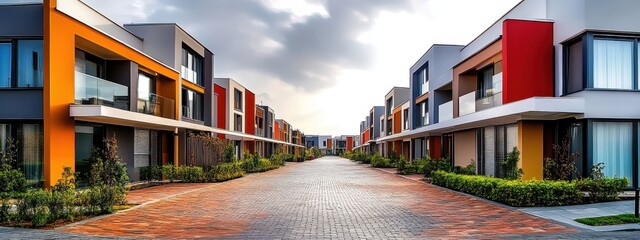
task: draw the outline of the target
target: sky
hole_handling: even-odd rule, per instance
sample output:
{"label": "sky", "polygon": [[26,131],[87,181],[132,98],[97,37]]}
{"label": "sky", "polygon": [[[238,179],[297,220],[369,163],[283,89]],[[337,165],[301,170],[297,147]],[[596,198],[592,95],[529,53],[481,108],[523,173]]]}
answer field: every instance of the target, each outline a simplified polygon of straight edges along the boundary
{"label": "sky", "polygon": [[277,118],[283,118],[306,134],[337,135],[358,135],[360,124],[373,106],[383,105],[386,93],[394,86],[409,87],[409,68],[434,44],[455,44],[466,45],[517,4],[521,0],[110,0],[83,0],[88,4],[119,24],[138,23],[177,23],[214,53],[214,77],[231,77],[256,94],[256,103],[267,105],[274,109]]}

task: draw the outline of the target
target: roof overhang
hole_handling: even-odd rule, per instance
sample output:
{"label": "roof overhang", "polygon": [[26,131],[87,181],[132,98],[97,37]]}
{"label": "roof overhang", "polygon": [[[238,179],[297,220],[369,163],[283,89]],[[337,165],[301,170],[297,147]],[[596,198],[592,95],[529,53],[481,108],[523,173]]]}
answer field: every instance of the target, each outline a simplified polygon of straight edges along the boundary
{"label": "roof overhang", "polygon": [[420,137],[437,136],[442,134],[493,125],[499,125],[513,123],[522,120],[554,120],[572,117],[581,118],[585,111],[585,102],[583,98],[553,97],[534,97],[523,100],[488,109],[472,113],[439,123],[430,125],[393,135],[382,137],[376,140],[378,142],[383,142]]}
{"label": "roof overhang", "polygon": [[96,105],[70,105],[70,116],[76,120],[81,121],[116,125],[157,130],[174,131],[177,129],[187,129],[214,133],[219,134],[224,134],[227,139],[235,140],[256,141],[263,141],[297,147],[304,147],[304,146],[244,133],[231,131],[223,129],[211,127],[199,124],[160,117],[146,114],[123,110],[106,106]]}

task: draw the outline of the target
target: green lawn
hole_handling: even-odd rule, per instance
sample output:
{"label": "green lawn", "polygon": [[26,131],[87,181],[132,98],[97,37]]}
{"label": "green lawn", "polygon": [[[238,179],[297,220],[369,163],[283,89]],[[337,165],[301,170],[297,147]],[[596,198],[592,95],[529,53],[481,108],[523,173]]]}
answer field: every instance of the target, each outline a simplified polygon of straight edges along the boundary
{"label": "green lawn", "polygon": [[633,223],[640,223],[640,218],[635,218],[634,214],[620,214],[622,215],[605,216],[599,217],[585,218],[575,219],[575,221],[581,223],[592,226],[598,226],[613,225]]}

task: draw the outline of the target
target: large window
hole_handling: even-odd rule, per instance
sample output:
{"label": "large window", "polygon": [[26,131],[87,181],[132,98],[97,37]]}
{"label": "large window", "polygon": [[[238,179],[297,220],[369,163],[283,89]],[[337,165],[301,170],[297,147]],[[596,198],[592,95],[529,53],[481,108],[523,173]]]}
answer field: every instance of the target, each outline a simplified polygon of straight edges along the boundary
{"label": "large window", "polygon": [[387,115],[391,115],[393,107],[393,97],[392,97],[388,99],[387,98],[386,105],[386,113]]}
{"label": "large window", "polygon": [[422,95],[428,92],[429,91],[428,78],[428,63],[425,63],[419,70],[413,73],[413,77],[414,81],[413,82],[416,87],[416,90],[414,90],[414,93],[417,93],[418,96]]}
{"label": "large window", "polygon": [[631,181],[633,174],[633,123],[629,122],[594,122],[592,127],[593,131],[593,135],[592,144],[593,164],[604,163],[604,172],[606,177],[625,177]]}
{"label": "large window", "polygon": [[496,93],[494,90],[493,81],[494,69],[493,65],[490,66],[485,68],[478,71],[478,82],[477,84],[478,88],[476,94],[477,99],[479,99],[492,96]]}
{"label": "large window", "polygon": [[241,91],[237,89],[234,89],[234,108],[239,111],[242,111],[243,101],[243,95]]}
{"label": "large window", "polygon": [[12,47],[11,43],[4,42],[0,42],[0,87],[11,87],[12,73]]}
{"label": "large window", "polygon": [[185,46],[184,46],[182,50],[182,60],[181,77],[189,81],[202,86],[204,85],[203,78],[203,59],[192,50]]}
{"label": "large window", "polygon": [[9,137],[15,140],[17,145],[17,161],[14,167],[17,167],[23,171],[29,185],[32,186],[41,186],[43,181],[43,175],[44,171],[43,166],[43,133],[41,124],[0,124],[0,152],[4,150],[7,145]]}
{"label": "large window", "polygon": [[633,89],[634,82],[633,78],[634,72],[634,41],[630,40],[614,39],[616,40],[606,39],[595,39],[593,42],[593,61],[594,66],[593,73],[593,88],[620,89]]}
{"label": "large window", "polygon": [[592,33],[587,33],[578,39],[565,44],[564,49],[565,58],[564,61],[564,94],[571,94],[582,90],[586,88],[595,89],[634,90],[639,89],[638,84],[638,76],[640,72],[636,72],[639,66],[638,53],[638,39],[624,37],[606,36],[602,36]]}
{"label": "large window", "polygon": [[18,82],[17,87],[43,87],[43,40],[20,40],[18,43]]}
{"label": "large window", "polygon": [[409,109],[405,109],[404,111],[403,109],[403,128],[404,130],[408,130],[409,128]]}
{"label": "large window", "polygon": [[189,89],[184,89],[183,87],[182,92],[182,113],[183,117],[189,118],[191,119],[204,121],[204,99],[203,95],[195,92]]}
{"label": "large window", "polygon": [[[43,40],[16,40],[18,41],[8,42],[0,42],[0,87],[6,88],[15,87],[24,88],[39,87],[43,86]],[[13,64],[17,64],[17,72],[13,73]],[[12,56],[16,56],[15,63]],[[18,47],[14,49],[14,44]],[[14,55],[14,50],[16,51]]]}
{"label": "large window", "polygon": [[242,132],[242,115],[236,114],[234,114],[234,131]]}

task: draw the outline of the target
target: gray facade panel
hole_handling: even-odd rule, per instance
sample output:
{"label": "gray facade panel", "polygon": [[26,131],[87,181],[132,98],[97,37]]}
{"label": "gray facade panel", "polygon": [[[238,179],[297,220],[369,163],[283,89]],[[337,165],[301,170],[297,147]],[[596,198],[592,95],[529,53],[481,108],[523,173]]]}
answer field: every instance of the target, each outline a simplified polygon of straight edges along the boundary
{"label": "gray facade panel", "polygon": [[31,5],[20,5],[4,6],[0,7],[0,22],[4,23],[0,29],[0,36],[5,37],[39,37],[43,36],[43,6],[40,4],[33,4]]}
{"label": "gray facade panel", "polygon": [[20,90],[15,89],[11,90],[0,90],[0,103],[3,103],[0,109],[0,119],[32,119],[36,120],[43,119],[43,94],[42,90]]}

